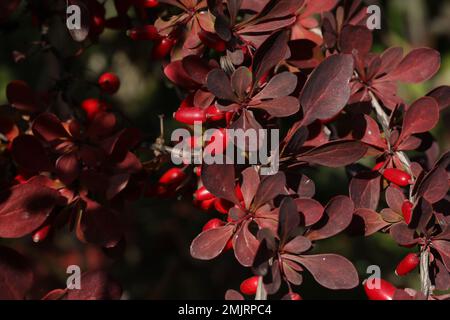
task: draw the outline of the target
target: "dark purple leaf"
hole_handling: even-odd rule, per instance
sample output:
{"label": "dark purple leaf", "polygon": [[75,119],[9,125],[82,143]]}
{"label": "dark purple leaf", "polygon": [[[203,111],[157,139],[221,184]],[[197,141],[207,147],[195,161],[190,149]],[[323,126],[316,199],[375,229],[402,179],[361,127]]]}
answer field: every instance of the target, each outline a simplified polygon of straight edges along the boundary
{"label": "dark purple leaf", "polygon": [[261,181],[257,191],[253,202],[252,207],[255,210],[274,199],[277,196],[284,193],[285,189],[286,180],[285,176],[283,172],[279,172],[274,175],[269,176],[265,176]]}
{"label": "dark purple leaf", "polygon": [[440,64],[440,55],[438,51],[430,48],[420,48],[412,51],[404,58],[393,72],[388,75],[388,79],[411,83],[419,83],[430,79],[439,70]]}
{"label": "dark purple leaf", "polygon": [[222,198],[232,202],[239,205],[239,201],[236,196],[235,191],[235,170],[233,165],[229,164],[212,164],[210,165],[204,164],[202,168],[202,180],[206,189],[218,198]]}
{"label": "dark purple leaf", "polygon": [[253,67],[254,73],[254,81],[257,81],[280,62],[285,58],[288,51],[288,35],[286,31],[282,31],[273,34],[259,47],[255,54],[254,59],[254,63]]}
{"label": "dark purple leaf", "polygon": [[253,265],[254,259],[259,246],[259,242],[253,234],[249,230],[249,225],[250,221],[242,223],[240,230],[238,231],[233,239],[234,240],[233,245],[235,256],[239,263],[245,267],[249,267]]}
{"label": "dark purple leaf", "polygon": [[450,241],[438,240],[436,240],[432,242],[432,246],[436,249],[441,257],[442,261],[446,268],[449,273],[450,271]]}
{"label": "dark purple leaf", "polygon": [[332,167],[342,167],[353,163],[361,159],[366,154],[368,147],[359,141],[349,140],[337,140],[322,145],[297,156],[297,160],[307,162],[311,164]]}
{"label": "dark purple leaf", "polygon": [[31,289],[33,282],[33,271],[26,258],[17,252],[9,248],[0,245],[0,300],[23,300],[28,291]]}
{"label": "dark purple leaf", "polygon": [[68,290],[66,298],[68,300],[119,300],[122,295],[122,290],[119,284],[103,271],[93,271],[82,274],[80,280],[81,284],[81,289]]}
{"label": "dark purple leaf", "polygon": [[297,85],[297,77],[293,74],[287,71],[279,74],[275,75],[261,91],[257,95],[252,98],[256,100],[274,99],[284,97],[289,95],[293,93]]}
{"label": "dark purple leaf", "polygon": [[290,96],[285,96],[285,97],[264,101],[252,107],[265,110],[269,114],[274,117],[285,117],[290,116],[298,112],[300,107],[298,99],[294,97]]}
{"label": "dark purple leaf", "polygon": [[294,254],[300,254],[305,252],[311,248],[312,244],[310,240],[302,236],[297,236],[286,244],[283,248],[283,251],[288,252]]}
{"label": "dark purple leaf", "polygon": [[35,178],[24,184],[14,186],[0,195],[0,238],[20,238],[32,232],[42,225],[48,217],[53,209],[58,203],[60,197],[58,191],[49,188],[43,185]]}
{"label": "dark purple leaf", "polygon": [[393,187],[388,187],[385,194],[386,200],[387,203],[390,208],[397,213],[401,213],[402,211],[402,206],[406,198],[402,191],[400,189]]}
{"label": "dark purple leaf", "polygon": [[281,245],[284,245],[287,241],[294,233],[299,225],[300,221],[300,217],[297,212],[297,208],[295,202],[289,197],[285,197],[281,203],[280,208],[279,218],[278,233],[280,240]]}
{"label": "dark purple leaf", "polygon": [[449,185],[447,173],[445,169],[441,167],[436,167],[424,177],[417,190],[417,195],[425,198],[429,202],[433,204],[441,200],[446,196],[449,189]]}
{"label": "dark purple leaf", "polygon": [[391,223],[385,221],[381,215],[374,211],[369,209],[359,208],[354,213],[354,219],[360,218],[363,223],[363,233],[365,236],[369,236],[386,227]]}
{"label": "dark purple leaf", "polygon": [[40,111],[41,107],[38,99],[36,94],[29,86],[26,82],[18,80],[14,80],[7,85],[6,91],[6,95],[9,103],[15,108],[21,111],[34,113],[35,112]]}
{"label": "dark purple leaf", "polygon": [[359,283],[358,273],[352,263],[345,258],[341,256],[333,254],[323,254],[317,255],[299,256],[296,261],[303,265],[313,276],[316,281],[321,285],[329,289],[336,290],[355,288]]}
{"label": "dark purple leaf", "polygon": [[229,289],[228,291],[227,289],[225,296],[225,300],[231,300],[233,301],[238,300],[244,300],[244,298],[241,293],[240,293],[235,290]]}
{"label": "dark purple leaf", "polygon": [[440,86],[429,93],[427,96],[433,97],[437,102],[440,109],[442,110],[450,106],[450,86]]}
{"label": "dark purple leaf", "polygon": [[43,140],[47,142],[52,142],[59,139],[69,138],[69,134],[62,124],[62,123],[54,114],[48,113],[43,113],[36,118],[33,122],[32,127],[33,134]]}
{"label": "dark purple leaf", "polygon": [[210,71],[207,77],[207,87],[214,95],[220,99],[231,101],[236,101],[237,97],[233,91],[230,80],[226,73],[221,69],[214,69]]}
{"label": "dark purple leaf", "polygon": [[381,182],[381,176],[377,173],[359,173],[351,180],[349,188],[350,197],[353,201],[356,208],[365,208],[369,209],[376,210],[378,206],[380,196]]}
{"label": "dark purple leaf", "polygon": [[364,55],[371,51],[373,39],[372,33],[366,26],[361,26],[345,25],[341,32],[340,39],[340,45],[342,52],[348,54],[352,54],[354,49],[359,53],[357,54]]}
{"label": "dark purple leaf", "polygon": [[207,76],[211,69],[211,66],[203,59],[195,55],[191,55],[186,57],[182,61],[182,65],[188,76],[194,81],[199,84],[206,84]]}
{"label": "dark purple leaf", "polygon": [[199,234],[193,241],[191,245],[190,250],[192,257],[202,260],[210,260],[215,258],[222,252],[226,245],[228,241],[233,235],[234,225],[226,225],[226,226],[208,230]]}
{"label": "dark purple leaf", "polygon": [[61,155],[57,160],[55,166],[56,172],[58,176],[64,184],[69,185],[78,178],[81,169],[80,164],[77,153],[72,152]]}
{"label": "dark purple leaf", "polygon": [[307,234],[308,239],[313,240],[311,241],[325,239],[333,236],[339,233],[347,228],[351,223],[354,210],[354,205],[351,199],[345,196],[337,196],[331,200],[325,208],[325,213],[318,226]]}
{"label": "dark purple leaf", "polygon": [[427,132],[434,128],[437,124],[439,120],[439,108],[435,99],[430,97],[423,97],[412,104],[410,108],[406,112],[404,117],[402,134],[399,141],[408,136],[413,134]]}
{"label": "dark purple leaf", "polygon": [[353,59],[351,55],[333,55],[324,60],[314,71],[310,76],[303,90],[300,100],[304,113],[303,124],[307,125],[318,119],[324,120],[332,117],[339,113],[344,108],[350,97],[350,87],[349,83],[353,73]]}
{"label": "dark purple leaf", "polygon": [[260,181],[259,175],[257,171],[253,167],[249,167],[242,172],[243,181],[242,184],[241,189],[244,200],[245,206],[247,208],[249,208],[258,189],[258,188]]}
{"label": "dark purple leaf", "polygon": [[322,218],[324,211],[324,207],[317,201],[312,199],[304,198],[294,199],[298,212],[302,215],[304,223],[305,226],[309,226],[313,225],[318,222]]}
{"label": "dark purple leaf", "polygon": [[231,84],[232,88],[238,97],[241,99],[245,98],[247,94],[247,90],[248,90],[252,83],[252,74],[250,70],[246,67],[244,66],[240,66],[232,75],[231,80]]}
{"label": "dark purple leaf", "polygon": [[[46,151],[39,140],[35,137],[30,135],[21,135],[14,139],[12,145],[12,153],[14,161],[21,167],[30,172],[36,172],[51,171],[51,165],[46,153]],[[31,158],[30,155],[34,155]]]}
{"label": "dark purple leaf", "polygon": [[408,246],[413,245],[417,243],[417,239],[415,239],[415,230],[407,228],[409,226],[402,222],[403,223],[398,223],[392,226],[390,230],[390,234],[394,240],[395,241],[400,245],[404,246]]}

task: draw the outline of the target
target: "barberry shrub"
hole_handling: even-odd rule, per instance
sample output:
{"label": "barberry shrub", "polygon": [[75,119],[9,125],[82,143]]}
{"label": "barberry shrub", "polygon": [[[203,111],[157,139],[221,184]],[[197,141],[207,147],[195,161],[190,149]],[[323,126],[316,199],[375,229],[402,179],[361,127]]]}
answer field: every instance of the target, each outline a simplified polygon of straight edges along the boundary
{"label": "barberry shrub", "polygon": [[[381,53],[372,52],[373,32],[367,28],[368,13],[363,1],[315,0],[168,0],[150,1],[114,0],[115,16],[107,18],[103,0],[69,0],[67,4],[79,6],[82,16],[80,28],[66,31],[66,40],[75,48],[64,52],[53,46],[47,34],[53,19],[66,19],[66,1],[1,0],[0,9],[0,29],[21,28],[17,16],[31,17],[41,37],[30,43],[30,50],[45,50],[64,63],[80,58],[89,47],[101,41],[105,28],[126,33],[132,41],[153,42],[151,59],[160,61],[165,75],[181,96],[179,109],[167,106],[181,126],[188,127],[199,121],[206,129],[216,129],[210,144],[220,141],[230,144],[225,129],[289,129],[280,136],[278,172],[264,176],[262,164],[193,164],[187,161],[164,172],[158,172],[161,164],[169,162],[173,147],[161,136],[152,144],[117,111],[108,96],[120,92],[120,77],[110,71],[99,75],[96,82],[89,83],[100,95],[83,100],[71,96],[70,83],[73,75],[64,73],[48,91],[38,92],[23,80],[11,80],[6,89],[7,104],[0,109],[1,168],[0,239],[30,238],[40,243],[56,232],[73,232],[82,243],[98,246],[108,255],[118,255],[125,244],[125,221],[130,203],[142,197],[164,197],[191,196],[199,209],[218,214],[205,224],[191,244],[190,253],[194,259],[212,260],[230,249],[238,262],[254,274],[243,281],[240,290],[229,289],[224,297],[232,299],[281,297],[288,300],[299,300],[304,273],[310,273],[318,285],[333,290],[352,289],[363,284],[369,299],[418,299],[441,300],[449,297],[435,292],[450,290],[450,152],[442,153],[430,132],[438,124],[441,112],[450,105],[450,87],[442,85],[409,105],[397,93],[398,83],[422,83],[433,77],[440,68],[440,53],[430,48],[415,48],[404,54],[402,47],[389,48]],[[399,277],[419,268],[420,288],[397,288],[381,278],[379,287],[361,281],[353,263],[340,254],[316,252],[318,242],[350,231],[354,236],[348,246],[376,233],[384,233],[411,252],[396,266]],[[8,247],[0,246],[0,299],[23,299],[29,297],[34,284],[31,259]],[[103,270],[90,270],[82,274],[82,290],[54,289],[41,299],[120,299],[122,292],[120,285]],[[325,203],[315,200],[315,183],[307,174],[310,168],[325,168],[346,168],[349,184],[340,186],[342,192]],[[29,53],[13,51],[13,58],[18,63],[31,58]],[[137,150],[150,149],[154,157],[149,161],[140,158]],[[188,141],[191,148],[209,144],[200,137]],[[62,101],[70,112],[60,112],[57,107]]]}

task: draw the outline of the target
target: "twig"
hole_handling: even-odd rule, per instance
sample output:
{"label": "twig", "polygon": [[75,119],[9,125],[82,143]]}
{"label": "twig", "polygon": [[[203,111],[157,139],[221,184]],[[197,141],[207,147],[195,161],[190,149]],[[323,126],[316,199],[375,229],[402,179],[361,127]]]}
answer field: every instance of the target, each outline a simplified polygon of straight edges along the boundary
{"label": "twig", "polygon": [[264,287],[263,280],[262,276],[260,276],[258,282],[257,291],[255,296],[255,300],[267,300],[267,293]]}
{"label": "twig", "polygon": [[[421,290],[424,295],[428,298],[431,293],[431,281],[429,275],[429,253],[428,248],[424,247],[421,252],[420,259],[420,270]],[[389,139],[391,132],[389,126],[390,121],[387,115],[373,93],[369,91],[373,108],[375,109],[377,116],[382,125],[388,144],[390,150],[391,148]],[[415,178],[411,168],[411,162],[408,156],[404,152],[400,151],[396,151],[395,153],[398,158],[402,163],[408,173],[411,177],[413,184],[415,180]],[[412,193],[414,188],[410,187],[409,194],[409,200],[412,204],[416,202]]]}

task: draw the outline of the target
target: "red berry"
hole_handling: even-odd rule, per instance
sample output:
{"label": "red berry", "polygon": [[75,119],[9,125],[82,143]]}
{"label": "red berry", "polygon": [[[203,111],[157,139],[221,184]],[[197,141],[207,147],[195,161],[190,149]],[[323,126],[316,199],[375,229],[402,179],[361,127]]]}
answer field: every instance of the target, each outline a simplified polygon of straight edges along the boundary
{"label": "red berry", "polygon": [[215,229],[220,227],[224,225],[225,223],[221,220],[217,218],[215,218],[210,220],[203,226],[202,231],[206,231],[211,229]]}
{"label": "red berry", "polygon": [[133,40],[157,40],[161,38],[155,26],[153,25],[145,25],[147,26],[142,26],[131,28],[133,29],[128,30],[127,35]]}
{"label": "red berry", "polygon": [[381,161],[382,162],[378,162],[372,169],[372,171],[379,171],[384,166],[385,162]]}
{"label": "red berry", "polygon": [[115,74],[111,73],[105,73],[100,76],[98,83],[102,91],[109,94],[114,94],[119,90],[120,84],[120,79]]}
{"label": "red berry", "polygon": [[215,198],[213,194],[212,194],[203,186],[202,185],[194,194],[194,199],[199,201],[203,201]]}
{"label": "red berry", "polygon": [[215,204],[215,209],[220,213],[224,214],[228,214],[229,210],[234,206],[234,204],[224,199],[218,198],[215,201],[214,206]]}
{"label": "red berry", "polygon": [[185,172],[182,169],[178,168],[171,168],[162,175],[159,180],[159,184],[164,185],[178,185],[185,180],[186,176]]}
{"label": "red berry", "polygon": [[[395,286],[390,283],[389,282],[382,279],[371,279],[370,281],[366,281],[364,282],[364,286],[365,292],[369,299],[370,300],[392,300],[394,296],[396,290],[397,290]],[[378,282],[375,280],[378,280],[380,285],[378,288],[373,286]],[[369,282],[371,282],[371,287],[369,287]]]}
{"label": "red berry", "polygon": [[241,189],[240,185],[238,185],[240,184],[236,185],[235,190],[235,194],[238,199],[240,202],[244,201],[244,199]]}
{"label": "red berry", "polygon": [[219,37],[218,35],[203,30],[198,33],[198,35],[200,39],[206,46],[219,52],[222,52],[226,50],[226,42]]}
{"label": "red berry", "polygon": [[259,276],[253,276],[243,281],[240,286],[240,290],[243,294],[250,295],[255,295],[257,291]]}
{"label": "red berry", "polygon": [[413,204],[410,201],[406,200],[405,200],[402,206],[402,213],[405,221],[408,225],[411,223],[412,217]]}
{"label": "red berry", "polygon": [[210,212],[214,206],[214,202],[216,199],[217,198],[212,198],[207,200],[201,201],[200,205],[200,209],[204,211],[205,212]]}
{"label": "red berry", "polygon": [[395,272],[398,276],[403,276],[409,273],[413,270],[418,266],[420,262],[420,258],[415,254],[413,253],[409,253],[411,254],[406,255],[397,266]]}
{"label": "red berry", "polygon": [[107,107],[107,105],[103,102],[99,100],[94,98],[89,98],[91,99],[87,99],[82,102],[81,107],[86,113],[88,120],[93,120],[97,114],[101,112],[106,111]]}
{"label": "red berry", "polygon": [[101,34],[104,30],[105,26],[105,20],[104,16],[98,15],[94,15],[93,17],[92,15],[91,22],[90,31],[93,35],[97,35]]}
{"label": "red berry", "polygon": [[303,300],[301,296],[297,293],[293,292],[290,292],[289,295],[290,300],[298,301]]}
{"label": "red berry", "polygon": [[152,50],[152,58],[155,59],[161,59],[165,57],[169,54],[172,49],[174,45],[174,40],[171,39],[167,37],[166,37],[156,41]]}
{"label": "red berry", "polygon": [[407,173],[401,170],[392,168],[389,168],[384,170],[383,175],[387,180],[399,186],[404,187],[408,186],[410,184],[411,176]]}
{"label": "red berry", "polygon": [[154,8],[158,6],[159,4],[160,3],[156,0],[142,0],[142,6],[146,8]]}
{"label": "red berry", "polygon": [[180,122],[185,124],[192,125],[196,122],[199,122],[204,123],[206,120],[206,115],[204,110],[198,107],[183,107],[181,106],[174,114],[174,119]]}
{"label": "red berry", "polygon": [[218,106],[212,105],[207,108],[206,109],[206,117],[211,120],[214,121],[219,121],[223,119],[225,114],[216,107]]}
{"label": "red berry", "polygon": [[33,242],[37,243],[42,241],[46,239],[49,234],[51,229],[51,225],[46,225],[34,233],[32,237],[33,241]]}
{"label": "red berry", "polygon": [[194,173],[196,176],[201,177],[201,166],[196,166],[193,171],[194,171]]}
{"label": "red berry", "polygon": [[232,238],[230,238],[227,243],[223,251],[224,252],[228,251],[233,249],[233,245]]}

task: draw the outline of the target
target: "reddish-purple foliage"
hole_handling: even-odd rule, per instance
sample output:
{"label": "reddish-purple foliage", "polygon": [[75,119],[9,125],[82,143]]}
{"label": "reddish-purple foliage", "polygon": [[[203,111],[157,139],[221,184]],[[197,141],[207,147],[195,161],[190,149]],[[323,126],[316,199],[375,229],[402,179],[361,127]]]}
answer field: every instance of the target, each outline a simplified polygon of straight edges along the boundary
{"label": "reddish-purple foliage", "polygon": [[[361,1],[313,0],[159,0],[164,16],[149,15],[142,3],[130,0],[114,1],[117,16],[106,20],[103,2],[95,0],[69,0],[83,9],[82,29],[67,33],[78,48],[70,58],[79,58],[88,42],[97,42],[105,27],[129,32],[130,39],[153,41],[153,58],[164,59],[163,73],[179,90],[182,102],[174,118],[187,125],[198,119],[209,129],[280,129],[288,119],[290,128],[281,138],[279,172],[268,176],[261,175],[261,166],[220,164],[196,166],[186,164],[173,175],[166,172],[156,185],[150,185],[149,178],[168,159],[162,136],[152,146],[155,160],[142,162],[135,152],[137,147],[146,148],[138,129],[123,126],[124,122],[106,101],[98,100],[82,108],[67,98],[68,90],[63,86],[39,94],[23,80],[10,81],[6,90],[8,113],[0,114],[1,152],[1,169],[12,171],[1,180],[0,211],[0,238],[18,238],[30,235],[38,242],[52,230],[66,226],[81,241],[99,246],[108,253],[119,252],[124,243],[124,221],[127,204],[141,196],[199,195],[194,186],[207,195],[193,202],[204,211],[219,211],[223,215],[193,239],[190,250],[193,259],[212,260],[225,251],[233,249],[236,260],[262,279],[256,295],[283,293],[284,299],[297,300],[302,298],[291,288],[302,284],[304,273],[310,273],[320,286],[333,290],[354,288],[361,283],[353,263],[339,254],[318,252],[317,243],[346,232],[358,238],[380,232],[387,234],[397,243],[419,253],[423,263],[421,279],[430,279],[422,292],[409,289],[398,289],[386,282],[381,291],[367,291],[370,299],[449,299],[431,291],[450,289],[450,152],[439,158],[439,147],[430,132],[439,122],[441,112],[450,105],[450,88],[443,85],[409,105],[397,94],[397,82],[418,83],[429,80],[440,69],[440,53],[430,48],[415,48],[405,55],[402,48],[389,48],[379,55],[372,52],[373,34],[366,26],[367,12]],[[12,249],[0,246],[0,299],[25,299],[33,284],[33,272],[28,260]],[[88,271],[82,275],[83,290],[55,289],[42,299],[120,299],[122,290],[104,271]],[[306,174],[308,168],[346,168],[350,184],[341,188],[342,192],[323,205],[315,199],[315,184]],[[47,2],[36,2],[26,7],[37,17],[35,23],[42,27],[55,13]],[[6,0],[0,4],[0,26],[11,18],[22,1]],[[56,113],[53,103],[58,95],[74,110],[69,116]],[[372,170],[359,162],[364,158],[375,158],[377,165]],[[225,299],[245,299],[238,291],[228,289]],[[15,52],[15,61],[26,59],[25,55]],[[135,19],[128,14],[132,7],[138,12]],[[405,215],[405,201],[411,210]],[[410,160],[408,151],[416,151]],[[49,44],[40,39],[42,48]]]}

